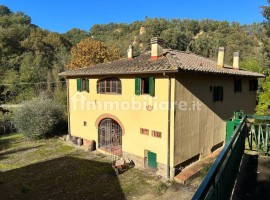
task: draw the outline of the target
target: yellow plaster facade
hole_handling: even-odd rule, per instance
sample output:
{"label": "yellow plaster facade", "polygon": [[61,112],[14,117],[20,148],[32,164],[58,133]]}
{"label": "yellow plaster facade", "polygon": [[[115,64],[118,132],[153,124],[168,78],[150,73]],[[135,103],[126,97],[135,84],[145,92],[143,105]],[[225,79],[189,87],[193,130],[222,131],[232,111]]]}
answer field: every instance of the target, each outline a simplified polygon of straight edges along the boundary
{"label": "yellow plaster facade", "polygon": [[[168,111],[167,107],[168,97],[168,89],[169,79],[159,76],[155,77],[155,94],[154,98],[149,95],[135,95],[135,82],[134,77],[119,77],[122,83],[122,95],[112,94],[97,94],[96,87],[99,78],[89,78],[90,92],[77,92],[77,84],[76,79],[68,79],[69,95],[70,135],[79,137],[90,140],[95,140],[98,147],[98,127],[96,127],[96,121],[102,114],[110,114],[118,118],[124,126],[124,133],[122,137],[122,151],[144,158],[145,156],[145,149],[157,153],[157,162],[167,166],[168,130]],[[154,137],[150,134],[152,130],[158,131],[162,133],[161,138]],[[149,135],[144,135],[140,133],[140,128],[149,129]],[[171,90],[172,96],[172,102],[174,99],[174,80],[173,78]],[[145,108],[150,105],[154,107],[150,112]],[[171,110],[171,119],[174,120],[174,112]],[[171,133],[174,129],[174,124],[171,122]],[[141,104],[142,101],[142,106],[140,110],[137,104]],[[173,164],[173,157],[171,157],[171,164]],[[88,126],[83,126],[85,121]],[[161,110],[157,107],[161,105]],[[173,143],[173,138],[171,135],[171,140]],[[173,145],[170,150],[173,151]]]}
{"label": "yellow plaster facade", "polygon": [[[157,156],[156,159],[158,166],[157,170],[159,174],[166,176],[168,159],[169,157],[171,178],[174,176],[174,167],[197,155],[204,156],[210,153],[212,148],[216,145],[222,143],[225,139],[226,125],[225,120],[229,119],[237,109],[243,109],[248,113],[253,113],[255,106],[256,92],[248,90],[249,78],[243,78],[243,88],[241,93],[234,93],[234,77],[230,76],[221,76],[194,74],[179,74],[171,75],[170,79],[161,75],[136,75],[141,78],[155,76],[155,96],[145,95],[135,95],[135,76],[130,75],[122,76],[116,76],[121,80],[122,86],[122,94],[117,95],[109,94],[98,94],[96,89],[98,80],[105,77],[83,77],[89,79],[89,93],[85,91],[81,92],[77,92],[77,85],[76,78],[68,78],[68,84],[69,114],[69,131],[71,135],[85,139],[96,141],[98,148],[98,128],[96,125],[97,119],[104,114],[115,116],[122,124],[124,131],[122,138],[122,151],[133,159],[132,155],[141,159],[141,167],[144,167],[145,151],[155,152]],[[213,96],[209,89],[210,86],[220,85],[224,87],[224,102],[213,102]],[[173,102],[177,102],[184,101],[188,103],[188,108],[193,109],[193,102],[199,102],[201,110],[184,111],[178,109],[178,105]],[[169,85],[171,79],[170,142],[170,152],[168,157],[168,109]],[[150,134],[152,130],[162,132],[161,138],[154,137]],[[149,129],[149,135],[140,134],[140,128]],[[139,110],[136,102],[143,105]],[[152,106],[152,110],[147,110],[148,106]]]}

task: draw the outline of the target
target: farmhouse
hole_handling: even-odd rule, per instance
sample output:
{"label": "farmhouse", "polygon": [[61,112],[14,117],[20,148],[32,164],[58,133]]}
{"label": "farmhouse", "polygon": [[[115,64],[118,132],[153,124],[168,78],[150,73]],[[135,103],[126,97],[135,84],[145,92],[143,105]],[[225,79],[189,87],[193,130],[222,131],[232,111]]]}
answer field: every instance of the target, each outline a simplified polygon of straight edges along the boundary
{"label": "farmhouse", "polygon": [[67,79],[68,95],[69,134],[83,139],[84,144],[94,143],[100,151],[109,152],[133,161],[137,167],[149,167],[155,169],[157,174],[170,178],[173,178],[178,169],[185,166],[189,163],[205,156],[224,144],[226,131],[226,120],[230,119],[235,111],[240,109],[248,113],[253,113],[256,105],[256,92],[259,78],[264,75],[239,69],[239,53],[235,53],[233,66],[224,64],[224,48],[219,48],[217,62],[191,53],[181,52],[162,48],[162,40],[158,38],[151,38],[151,52],[135,57],[131,46],[128,50],[128,57],[107,63],[100,64],[79,69],[66,71],[58,74]]}

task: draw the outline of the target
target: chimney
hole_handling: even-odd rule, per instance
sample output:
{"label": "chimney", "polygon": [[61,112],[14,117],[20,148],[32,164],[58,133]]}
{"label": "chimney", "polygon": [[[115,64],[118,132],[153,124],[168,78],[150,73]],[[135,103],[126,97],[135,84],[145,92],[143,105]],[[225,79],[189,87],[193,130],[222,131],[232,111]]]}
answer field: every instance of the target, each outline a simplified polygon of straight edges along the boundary
{"label": "chimney", "polygon": [[217,65],[219,68],[223,68],[224,66],[224,54],[225,48],[223,47],[219,47],[218,54],[218,58]]}
{"label": "chimney", "polygon": [[234,69],[238,70],[239,68],[239,52],[234,52],[233,57],[233,69]]}
{"label": "chimney", "polygon": [[132,45],[130,45],[127,51],[128,56],[128,60],[132,60],[133,58],[133,49]]}
{"label": "chimney", "polygon": [[161,45],[163,44],[163,40],[162,39],[158,37],[153,37],[155,38],[151,38],[151,58],[152,60],[156,60],[163,55],[163,50]]}

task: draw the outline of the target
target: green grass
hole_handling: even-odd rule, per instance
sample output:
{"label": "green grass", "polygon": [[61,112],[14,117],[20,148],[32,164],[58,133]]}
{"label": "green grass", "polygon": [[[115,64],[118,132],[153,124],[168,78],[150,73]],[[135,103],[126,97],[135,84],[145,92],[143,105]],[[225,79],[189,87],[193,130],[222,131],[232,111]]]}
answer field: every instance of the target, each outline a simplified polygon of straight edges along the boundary
{"label": "green grass", "polygon": [[95,156],[89,156],[90,153],[67,145],[66,143],[56,138],[36,141],[30,141],[24,138],[22,134],[12,134],[8,135],[0,136],[0,188],[1,200],[8,199],[25,199],[29,200],[34,199],[124,199],[141,196],[147,194],[156,194],[157,192],[166,192],[166,188],[163,183],[154,176],[149,175],[146,171],[142,171],[134,168],[129,169],[120,175],[117,175],[111,166],[111,162],[105,159],[103,155],[92,153]]}

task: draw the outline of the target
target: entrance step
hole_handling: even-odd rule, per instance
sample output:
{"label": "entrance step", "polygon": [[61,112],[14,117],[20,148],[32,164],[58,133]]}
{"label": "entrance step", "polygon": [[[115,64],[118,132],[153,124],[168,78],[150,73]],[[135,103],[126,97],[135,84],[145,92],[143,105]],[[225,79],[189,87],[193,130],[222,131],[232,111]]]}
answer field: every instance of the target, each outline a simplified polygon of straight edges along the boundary
{"label": "entrance step", "polygon": [[187,167],[183,170],[177,175],[174,178],[175,181],[179,183],[185,184],[186,183],[197,175],[200,171],[201,170],[206,166],[214,162],[214,161],[220,153],[222,149],[223,148],[220,148],[218,149],[209,155],[202,159],[194,163]]}

